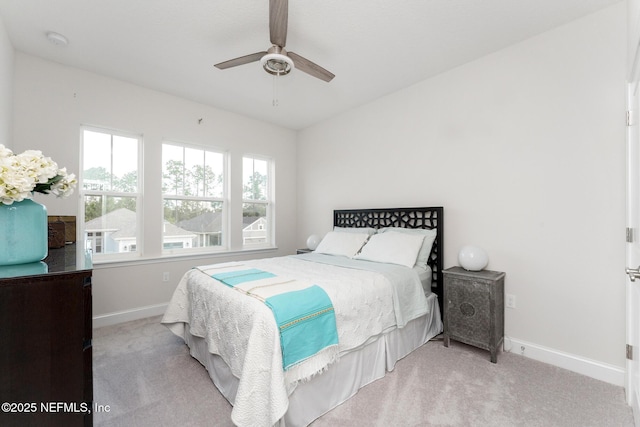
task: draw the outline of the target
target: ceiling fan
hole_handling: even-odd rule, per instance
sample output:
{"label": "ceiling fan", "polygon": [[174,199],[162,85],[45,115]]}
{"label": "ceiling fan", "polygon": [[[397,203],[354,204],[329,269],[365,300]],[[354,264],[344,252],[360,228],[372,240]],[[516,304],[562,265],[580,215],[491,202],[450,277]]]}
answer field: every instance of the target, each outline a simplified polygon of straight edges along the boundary
{"label": "ceiling fan", "polygon": [[288,0],[270,0],[269,5],[269,18],[270,40],[272,45],[267,51],[263,51],[247,55],[222,62],[214,65],[219,69],[223,70],[229,68],[253,62],[260,60],[263,67],[268,73],[278,76],[287,74],[296,68],[312,76],[327,82],[331,81],[335,75],[327,70],[303,57],[294,53],[285,50],[288,22]]}

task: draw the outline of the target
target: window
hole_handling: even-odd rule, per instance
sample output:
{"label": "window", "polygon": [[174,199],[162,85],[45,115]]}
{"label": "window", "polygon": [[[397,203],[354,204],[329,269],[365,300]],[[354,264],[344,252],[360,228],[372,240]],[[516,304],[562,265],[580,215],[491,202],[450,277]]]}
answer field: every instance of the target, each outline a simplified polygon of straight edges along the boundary
{"label": "window", "polygon": [[83,232],[87,247],[91,248],[96,259],[107,254],[127,253],[136,252],[140,238],[139,219],[141,196],[139,179],[141,168],[139,164],[139,154],[142,144],[140,136],[118,133],[106,130],[83,127],[81,131],[82,166],[81,164],[80,190],[83,207]]}
{"label": "window", "polygon": [[269,245],[272,241],[271,236],[271,222],[273,205],[271,194],[271,184],[270,161],[265,159],[245,156],[243,159],[243,246]]}
{"label": "window", "polygon": [[226,226],[225,221],[226,214],[225,193],[225,153],[187,146],[183,144],[169,142],[163,144],[162,152],[163,172],[162,186],[164,211],[163,222],[163,250],[168,251],[178,251],[195,248],[221,248],[225,241]]}

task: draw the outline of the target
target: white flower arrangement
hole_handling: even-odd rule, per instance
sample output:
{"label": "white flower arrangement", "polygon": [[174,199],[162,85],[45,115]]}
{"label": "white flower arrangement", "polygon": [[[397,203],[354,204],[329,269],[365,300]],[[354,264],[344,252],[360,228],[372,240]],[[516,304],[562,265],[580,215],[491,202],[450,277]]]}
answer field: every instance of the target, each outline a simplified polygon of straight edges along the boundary
{"label": "white flower arrangement", "polygon": [[0,203],[7,205],[27,199],[31,199],[34,192],[45,194],[53,194],[59,197],[66,197],[72,194],[77,182],[75,175],[67,173],[66,168],[59,169],[57,163],[50,158],[43,155],[41,151],[33,150],[27,150],[20,154],[15,154],[10,150],[0,143]]}

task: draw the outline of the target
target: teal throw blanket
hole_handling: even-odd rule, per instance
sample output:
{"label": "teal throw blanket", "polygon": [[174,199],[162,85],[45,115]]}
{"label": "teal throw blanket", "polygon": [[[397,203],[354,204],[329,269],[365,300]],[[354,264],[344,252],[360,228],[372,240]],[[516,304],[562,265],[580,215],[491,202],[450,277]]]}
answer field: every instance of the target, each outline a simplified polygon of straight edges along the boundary
{"label": "teal throw blanket", "polygon": [[[281,293],[265,299],[264,303],[271,309],[279,329],[284,371],[314,355],[325,348],[338,344],[338,337],[335,314],[331,300],[323,289],[315,284],[303,289]],[[256,269],[243,270],[214,274],[212,277],[230,287],[234,287],[247,282],[276,277],[275,274]]]}

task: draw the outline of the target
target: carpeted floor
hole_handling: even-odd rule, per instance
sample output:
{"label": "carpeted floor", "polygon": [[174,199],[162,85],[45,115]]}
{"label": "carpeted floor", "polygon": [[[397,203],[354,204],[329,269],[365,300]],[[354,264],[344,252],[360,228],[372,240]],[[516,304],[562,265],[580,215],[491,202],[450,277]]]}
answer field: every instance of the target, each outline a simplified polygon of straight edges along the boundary
{"label": "carpeted floor", "polygon": [[[439,340],[426,344],[399,362],[392,373],[360,390],[357,395],[314,422],[311,427],[370,426],[591,426],[633,427],[632,411],[625,403],[623,388],[615,386],[511,353],[499,353],[497,365],[490,363],[488,352],[454,342],[446,349]],[[94,383],[94,402],[104,411],[93,414],[96,427],[173,426],[232,426],[230,419],[231,406],[216,389],[203,366],[189,355],[188,349],[181,340],[160,324],[160,316],[94,330],[93,351]]]}

